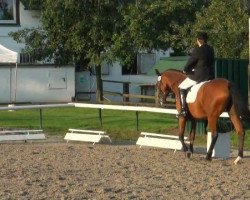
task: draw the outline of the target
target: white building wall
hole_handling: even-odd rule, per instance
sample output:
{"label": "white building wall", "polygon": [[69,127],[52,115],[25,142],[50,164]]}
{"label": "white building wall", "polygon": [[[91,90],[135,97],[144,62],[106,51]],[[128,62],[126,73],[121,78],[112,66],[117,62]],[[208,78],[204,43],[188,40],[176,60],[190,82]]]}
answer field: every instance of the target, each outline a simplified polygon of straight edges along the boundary
{"label": "white building wall", "polygon": [[[17,69],[15,65],[7,65],[1,64],[0,69],[0,103],[21,103],[25,102],[38,103],[63,102],[71,102],[75,95],[75,70],[74,66],[68,66],[56,67],[52,65],[19,65],[18,62]],[[38,27],[40,24],[40,11],[28,10],[24,10],[24,7],[20,1],[20,25],[8,25],[0,24],[0,44],[13,51],[18,52],[19,57],[21,52],[24,47],[24,44],[16,43],[9,35],[10,32],[14,32],[26,28]],[[19,62],[20,57],[18,59]]]}
{"label": "white building wall", "polygon": [[23,67],[18,66],[17,71],[15,66],[11,65],[7,66],[0,66],[0,103],[39,103],[62,102],[71,102],[75,95],[75,68],[71,66],[67,66],[57,67],[45,65],[43,66],[21,66]]}

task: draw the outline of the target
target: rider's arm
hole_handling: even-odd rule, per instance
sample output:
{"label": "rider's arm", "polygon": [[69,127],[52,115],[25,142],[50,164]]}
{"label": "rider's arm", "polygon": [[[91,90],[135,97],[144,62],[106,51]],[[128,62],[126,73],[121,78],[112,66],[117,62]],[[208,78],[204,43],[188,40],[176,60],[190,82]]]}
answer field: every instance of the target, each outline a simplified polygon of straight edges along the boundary
{"label": "rider's arm", "polygon": [[198,48],[197,48],[195,49],[194,49],[192,53],[190,58],[188,60],[185,66],[183,71],[187,72],[185,73],[190,73],[195,67],[198,61]]}

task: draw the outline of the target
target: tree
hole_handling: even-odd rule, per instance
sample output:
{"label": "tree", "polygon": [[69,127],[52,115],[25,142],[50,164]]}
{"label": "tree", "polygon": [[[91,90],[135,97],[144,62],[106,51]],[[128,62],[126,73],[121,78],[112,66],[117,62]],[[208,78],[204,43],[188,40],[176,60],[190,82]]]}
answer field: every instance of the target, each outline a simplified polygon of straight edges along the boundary
{"label": "tree", "polygon": [[[16,41],[25,42],[27,51],[32,54],[38,59],[53,59],[57,65],[73,62],[87,65],[95,68],[97,79],[97,100],[102,101],[101,63],[107,59],[107,51],[112,44],[111,38],[115,31],[115,26],[119,21],[117,9],[121,4],[119,0],[84,0],[80,1],[70,0],[42,0],[41,19],[42,26],[37,29],[25,29],[11,34]],[[38,0],[29,0],[29,2],[33,2]]]}
{"label": "tree", "polygon": [[207,9],[203,9],[197,13],[196,20],[193,26],[188,30],[190,31],[186,33],[186,37],[189,38],[189,42],[192,40],[189,35],[193,35],[200,31],[204,31],[208,32],[209,36],[209,41],[213,44],[215,51],[217,57],[224,58],[249,58],[248,47],[248,41],[249,37],[248,22],[249,18],[248,11],[248,0],[233,0],[229,1],[225,0],[213,0]]}
{"label": "tree", "polygon": [[166,50],[170,47],[174,48],[175,51],[181,52],[186,47],[182,43],[185,31],[183,27],[188,27],[188,25],[193,23],[195,18],[195,12],[204,5],[203,1],[183,0],[176,1],[168,0],[136,0],[127,5],[124,9],[120,10],[121,15],[123,19],[120,25],[121,31],[114,34],[112,39],[114,43],[111,49],[112,55],[116,57],[123,65],[129,65],[133,61],[136,54],[140,51],[164,50]]}
{"label": "tree", "polygon": [[180,0],[176,1],[170,0],[83,0],[46,0],[42,1],[36,0],[20,0],[31,6],[41,6],[41,27],[37,28],[21,30],[11,34],[15,40],[26,44],[26,50],[39,60],[48,59],[53,60],[57,65],[71,63],[75,63],[83,67],[94,67],[97,75],[97,100],[102,100],[101,63],[105,60],[120,61],[122,65],[128,65],[132,63],[136,55],[139,51],[165,50],[171,47],[177,52],[185,53],[193,44],[193,40],[197,31],[204,30],[208,32],[212,43],[218,56],[223,57],[232,57],[243,58],[248,56],[248,20],[246,0],[233,0],[229,2],[225,0],[215,0],[211,1],[197,0]]}
{"label": "tree", "polygon": [[[170,0],[157,0],[153,1],[149,0],[84,0],[80,1],[72,0],[43,0],[41,5],[41,17],[42,27],[34,29],[25,29],[11,34],[16,41],[25,42],[26,46],[26,51],[30,53],[39,60],[48,59],[53,60],[57,65],[64,64],[69,62],[78,64],[83,67],[90,66],[95,68],[97,79],[97,100],[102,100],[101,63],[105,60],[119,60],[122,64],[126,65],[131,63],[138,52],[142,50],[151,51],[154,49],[168,49],[171,45],[177,49],[181,49],[180,40],[181,34],[180,27],[192,22],[194,18],[194,11],[198,9],[200,4],[199,1],[185,0],[174,1]],[[37,6],[38,0],[22,0],[29,6]]]}

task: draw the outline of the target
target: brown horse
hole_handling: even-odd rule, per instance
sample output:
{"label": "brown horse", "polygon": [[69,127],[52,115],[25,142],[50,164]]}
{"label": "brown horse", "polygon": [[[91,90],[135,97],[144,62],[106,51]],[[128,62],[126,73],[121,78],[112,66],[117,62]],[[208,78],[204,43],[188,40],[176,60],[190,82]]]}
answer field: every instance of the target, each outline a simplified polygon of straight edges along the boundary
{"label": "brown horse", "polygon": [[[243,101],[239,92],[237,88],[234,84],[225,79],[220,78],[209,81],[202,85],[197,94],[197,97],[194,103],[187,103],[188,111],[188,118],[179,117],[179,138],[182,144],[184,152],[185,152],[189,158],[192,152],[193,154],[193,145],[195,137],[196,121],[198,119],[203,119],[207,120],[208,126],[212,134],[212,141],[209,149],[206,156],[206,160],[211,160],[213,150],[218,136],[217,129],[217,122],[219,117],[224,111],[228,112],[230,119],[233,124],[237,134],[238,134],[238,156],[234,163],[237,164],[243,157],[243,153],[244,139],[245,133],[242,122],[243,119],[250,119],[250,112],[247,106]],[[159,99],[162,103],[166,101],[166,97],[169,91],[171,91],[175,94],[176,100],[176,108],[179,113],[181,109],[179,90],[178,85],[188,76],[180,71],[171,69],[160,74],[158,70],[156,70],[157,75],[159,76],[157,85],[159,93]],[[187,118],[191,120],[190,143],[190,152],[184,141],[184,132]]]}

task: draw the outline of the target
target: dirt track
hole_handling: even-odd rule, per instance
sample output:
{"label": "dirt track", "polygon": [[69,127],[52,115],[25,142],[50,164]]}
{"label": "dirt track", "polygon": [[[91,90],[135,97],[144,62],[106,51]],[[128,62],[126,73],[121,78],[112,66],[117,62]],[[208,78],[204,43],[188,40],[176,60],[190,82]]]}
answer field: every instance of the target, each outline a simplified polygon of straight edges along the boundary
{"label": "dirt track", "polygon": [[205,155],[195,153],[191,160],[185,159],[182,152],[177,152],[175,155],[172,150],[150,148],[146,147],[141,148],[133,145],[93,145],[81,143],[32,143],[23,144],[18,144],[0,144],[1,159],[0,164],[0,179],[1,183],[0,188],[0,199],[101,199],[193,199],[250,199],[250,157],[246,156],[243,163],[237,166],[232,163],[235,158],[224,160],[214,159],[211,163],[204,160]]}

